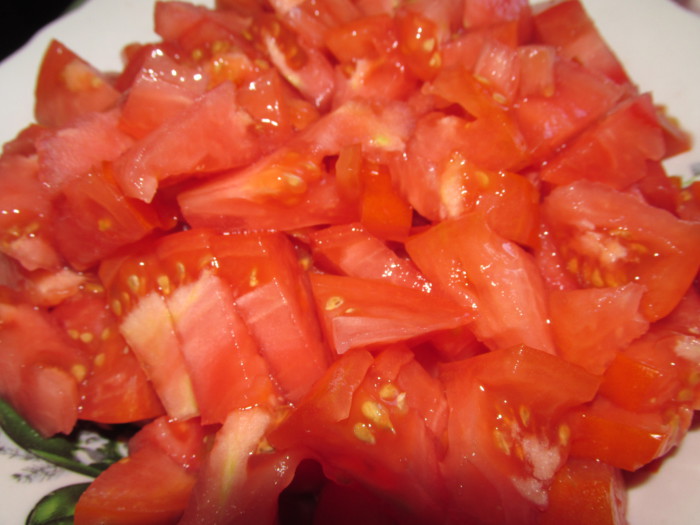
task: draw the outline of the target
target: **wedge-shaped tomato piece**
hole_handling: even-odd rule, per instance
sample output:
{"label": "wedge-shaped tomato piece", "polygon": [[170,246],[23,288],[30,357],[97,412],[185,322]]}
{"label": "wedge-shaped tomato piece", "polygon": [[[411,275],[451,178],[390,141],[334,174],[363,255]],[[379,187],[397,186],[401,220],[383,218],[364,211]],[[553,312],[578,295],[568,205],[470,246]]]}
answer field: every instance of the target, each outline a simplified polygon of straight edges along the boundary
{"label": "wedge-shaped tomato piece", "polygon": [[614,287],[634,281],[646,287],[642,300],[641,309],[646,318],[653,321],[668,315],[680,301],[696,276],[700,262],[700,224],[680,220],[666,210],[653,207],[631,194],[621,193],[603,184],[581,181],[555,189],[544,201],[543,208],[544,217],[550,224],[554,241],[564,259],[566,267],[584,287]]}
{"label": "wedge-shaped tomato piece", "polygon": [[55,219],[53,225],[54,242],[59,252],[74,268],[82,270],[93,267],[103,259],[112,255],[121,248],[138,241],[157,230],[166,230],[174,225],[174,219],[165,217],[166,207],[159,203],[147,204],[139,200],[127,197],[114,179],[111,164],[106,163],[96,166],[78,179],[66,185],[54,200]]}
{"label": "wedge-shaped tomato piece", "polygon": [[267,364],[259,352],[257,345],[234,305],[234,297],[230,288],[222,278],[205,272],[193,283],[179,287],[165,301],[172,318],[175,331],[200,411],[202,424],[223,423],[231,411],[257,405],[266,405],[273,402],[276,392],[270,380]]}
{"label": "wedge-shaped tomato piece", "polygon": [[601,393],[616,404],[628,410],[640,412],[651,411],[663,412],[670,408],[674,411],[677,406],[689,406],[695,409],[700,405],[700,388],[696,379],[700,373],[700,358],[697,351],[699,342],[698,333],[700,327],[697,315],[700,299],[697,293],[691,289],[671,314],[662,320],[653,324],[650,330],[642,337],[636,340],[616,356],[604,376],[601,386]]}
{"label": "wedge-shaped tomato piece", "polygon": [[347,203],[341,200],[335,180],[326,172],[318,155],[285,147],[278,150],[243,170],[228,172],[182,192],[177,197],[186,221],[194,227],[215,229],[223,232],[245,230],[281,230],[286,231],[313,226],[346,222],[357,217],[357,212]]}
{"label": "wedge-shaped tomato piece", "polygon": [[[134,72],[122,108],[120,123],[123,130],[136,139],[142,138],[191,105],[195,99],[203,93],[207,87],[207,80],[200,70],[178,62],[167,53],[168,49],[164,46],[152,46],[144,48],[139,52],[143,55],[138,63],[139,69]],[[136,68],[137,61],[131,67]]]}
{"label": "wedge-shaped tomato piece", "polygon": [[547,321],[547,310],[543,283],[531,255],[515,244],[498,235],[487,225],[485,217],[478,213],[471,213],[457,220],[445,221],[409,239],[406,248],[413,261],[435,286],[448,293],[465,308],[472,310],[475,315],[471,328],[479,339],[495,350],[521,344],[553,353],[554,349],[550,328]]}
{"label": "wedge-shaped tomato piece", "polygon": [[313,45],[308,41],[303,45],[299,36],[296,31],[292,30],[275,15],[265,13],[256,17],[249,29],[249,33],[258,49],[265,54],[267,58],[290,84],[296,88],[305,98],[320,108],[327,108],[330,103],[335,87],[334,72],[332,65],[322,50]]}
{"label": "wedge-shaped tomato piece", "polygon": [[233,411],[215,435],[212,446],[204,458],[198,478],[182,519],[181,524],[227,524],[232,522],[270,524],[275,523],[277,508],[276,502],[280,492],[291,482],[298,462],[297,458],[278,454],[264,447],[265,434],[272,421],[272,415],[262,408],[256,407],[246,410]]}
{"label": "wedge-shaped tomato piece", "polygon": [[454,329],[464,325],[471,320],[470,312],[447,297],[428,294],[422,291],[377,280],[318,274],[311,274],[310,278],[319,315],[323,320],[327,336],[336,352],[340,355],[353,348],[405,341],[428,335],[437,331]]}
{"label": "wedge-shaped tomato piece", "polygon": [[627,494],[624,480],[618,469],[599,461],[574,458],[570,458],[555,476],[549,494],[549,504],[537,523],[541,525],[556,525],[564,523],[575,525],[585,525],[593,523],[604,525],[622,525],[626,524]]}
{"label": "wedge-shaped tomato piece", "polygon": [[626,93],[624,88],[605,77],[587,69],[579,64],[559,58],[554,62],[554,92],[536,96],[529,96],[517,101],[514,107],[515,116],[532,156],[536,160],[541,161],[546,159],[558,148],[608,112]]}
{"label": "wedge-shaped tomato piece", "polygon": [[180,421],[174,420],[166,416],[162,416],[154,419],[143,426],[128,442],[129,453],[134,454],[141,450],[149,450],[154,447],[164,452],[175,462],[189,472],[196,473],[202,465],[205,455],[208,450],[208,441],[213,438],[217,426],[202,426],[200,418],[196,418]]}
{"label": "wedge-shaped tomato piece", "polygon": [[79,385],[81,400],[79,411],[80,419],[109,424],[129,423],[135,421],[147,420],[162,414],[164,410],[151,384],[141,368],[137,359],[119,332],[118,320],[108,308],[104,292],[93,281],[87,280],[79,291],[52,310],[51,316],[57,319],[74,343],[86,356],[86,375]]}
{"label": "wedge-shaped tomato piece", "polygon": [[115,162],[115,177],[127,195],[148,202],[152,200],[161,181],[171,178],[184,178],[244,166],[259,156],[259,148],[249,127],[253,119],[236,103],[235,88],[229,83],[225,83],[204,94],[175,118],[138,141]]}
{"label": "wedge-shaped tomato piece", "polygon": [[[52,192],[39,178],[38,158],[29,151],[27,156],[19,153],[5,154],[0,158],[0,251],[19,262],[26,270],[33,271],[39,269],[55,271],[61,268],[62,261],[53,244],[51,236],[51,224],[53,216],[51,203]],[[33,139],[28,149],[33,149]]]}
{"label": "wedge-shaped tomato piece", "polygon": [[447,510],[451,523],[535,524],[538,513],[548,505],[548,490],[556,471],[567,461],[570,430],[564,418],[570,409],[590,401],[596,393],[600,380],[582,369],[555,356],[523,346],[518,346],[443,365],[440,370],[450,409],[447,433],[447,453],[441,465],[449,499]]}
{"label": "wedge-shaped tomato piece", "polygon": [[181,419],[197,416],[200,412],[188,367],[181,350],[172,317],[163,297],[153,291],[139,300],[138,304],[125,316],[119,327],[121,333],[137,357],[144,371],[153,385],[166,411],[171,417]]}
{"label": "wedge-shaped tomato piece", "polygon": [[629,283],[618,288],[592,288],[563,291],[553,291],[549,296],[549,306],[552,330],[559,355],[595,374],[602,374],[614,360],[618,352],[647,331],[649,323],[640,312],[640,302],[644,291],[643,287],[634,283]]}
{"label": "wedge-shaped tomato piece", "polygon": [[530,7],[528,2],[524,0],[507,0],[503,1],[483,0],[479,0],[471,2],[465,2],[462,21],[464,26],[470,28],[476,28],[493,25],[502,22],[523,20],[523,23],[529,19],[530,15]]}
{"label": "wedge-shaped tomato piece", "polygon": [[78,383],[85,377],[88,365],[85,358],[57,323],[44,311],[25,304],[11,304],[0,302],[0,395],[11,403],[15,408],[38,432],[47,437],[57,433],[71,433],[77,420],[80,401]]}
{"label": "wedge-shaped tomato piece", "polygon": [[539,11],[533,18],[536,39],[545,43],[557,46],[563,56],[568,59],[573,59],[582,64],[587,68],[602,74],[619,84],[628,84],[630,80],[623,66],[600,34],[598,30],[586,11],[584,5],[578,0],[568,0],[559,2]]}
{"label": "wedge-shaped tomato piece", "polygon": [[297,407],[268,437],[270,444],[278,450],[302,448],[318,460],[331,480],[341,483],[345,480],[358,483],[373,492],[383,494],[394,520],[400,523],[415,524],[433,520],[442,515],[441,503],[443,494],[437,461],[440,449],[438,437],[445,429],[446,404],[439,383],[418,364],[408,348],[397,345],[385,349],[374,357],[365,350],[350,350],[333,363],[326,373]]}
{"label": "wedge-shaped tomato piece", "polygon": [[681,406],[661,412],[634,412],[619,407],[602,397],[598,397],[592,404],[574,412],[568,419],[571,430],[571,452],[573,456],[597,460],[628,471],[634,471],[663,456],[678,445],[687,432],[692,420],[692,412],[690,408]]}
{"label": "wedge-shaped tomato piece", "polygon": [[495,171],[484,169],[470,162],[460,152],[456,152],[448,159],[440,178],[440,200],[443,211],[442,218],[454,219],[473,211],[478,211],[484,214],[489,225],[496,233],[510,240],[522,245],[532,246],[536,244],[537,229],[539,221],[539,193],[531,181],[522,175],[504,170]]}
{"label": "wedge-shaped tomato piece", "polygon": [[93,481],[80,498],[75,509],[75,525],[95,525],[107,522],[116,525],[144,525],[177,523],[183,513],[196,480],[195,476],[169,457],[166,452],[154,445],[137,451],[129,456],[112,465]]}
{"label": "wedge-shaped tomato piece", "polygon": [[311,236],[311,253],[316,265],[327,272],[365,279],[380,279],[393,284],[419,289],[427,292],[431,290],[431,285],[410,260],[401,257],[382,240],[366,230],[361,223],[351,223],[329,227],[316,231]]}
{"label": "wedge-shaped tomato piece", "polygon": [[213,246],[219,265],[219,275],[232,287],[239,311],[260,349],[281,392],[290,400],[296,403],[323,373],[329,364],[330,352],[322,340],[308,280],[293,245],[286,236],[278,232],[268,232],[238,235],[215,236]]}
{"label": "wedge-shaped tomato piece", "polygon": [[53,40],[46,51],[40,69],[36,87],[36,96],[35,115],[38,123],[52,127],[61,127],[77,117],[88,113],[103,111],[114,106],[121,94],[111,85],[107,77],[58,41]]}
{"label": "wedge-shaped tomato piece", "polygon": [[60,128],[42,136],[37,140],[36,145],[41,170],[39,174],[40,180],[54,189],[61,189],[70,184],[74,183],[92,169],[100,167],[104,162],[111,162],[133,144],[133,139],[119,129],[120,112],[116,109],[108,112],[93,113],[83,116]]}
{"label": "wedge-shaped tomato piece", "polygon": [[542,180],[556,184],[567,184],[580,179],[594,180],[611,186],[618,189],[624,189],[647,175],[647,161],[660,161],[665,156],[665,146],[662,129],[658,121],[651,97],[647,94],[622,102],[608,115],[599,122],[585,131],[560,153],[546,163],[541,172]]}

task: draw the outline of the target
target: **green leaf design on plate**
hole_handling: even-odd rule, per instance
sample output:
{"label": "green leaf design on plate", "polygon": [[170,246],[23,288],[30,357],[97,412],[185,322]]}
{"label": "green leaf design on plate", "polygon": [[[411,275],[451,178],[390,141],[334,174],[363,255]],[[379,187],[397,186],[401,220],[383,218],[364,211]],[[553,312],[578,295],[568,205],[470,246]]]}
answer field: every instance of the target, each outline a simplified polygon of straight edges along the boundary
{"label": "green leaf design on plate", "polygon": [[81,495],[88,487],[90,483],[84,483],[66,486],[56,490],[48,494],[39,501],[27,518],[26,525],[73,525],[73,520],[76,503]]}
{"label": "green leaf design on plate", "polygon": [[123,457],[116,434],[112,435],[106,430],[91,433],[78,429],[69,436],[56,436],[49,438],[44,438],[33,428],[4,400],[0,400],[0,425],[7,435],[19,446],[29,452],[55,465],[74,472],[92,477],[96,477],[111,464]]}

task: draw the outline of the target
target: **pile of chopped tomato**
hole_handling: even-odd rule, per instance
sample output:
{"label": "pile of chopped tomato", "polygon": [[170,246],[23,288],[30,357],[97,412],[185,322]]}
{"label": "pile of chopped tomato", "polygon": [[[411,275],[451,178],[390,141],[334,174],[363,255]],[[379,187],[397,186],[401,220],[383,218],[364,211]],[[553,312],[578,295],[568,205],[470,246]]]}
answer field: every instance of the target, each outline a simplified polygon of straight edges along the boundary
{"label": "pile of chopped tomato", "polygon": [[83,494],[76,507],[75,524],[343,524],[622,524],[625,520],[624,471],[634,471],[671,451],[684,436],[700,403],[700,181],[687,186],[664,171],[663,159],[689,148],[689,138],[629,77],[577,0],[532,6],[525,0],[370,1],[366,0],[219,0],[216,10],[177,1],[155,3],[156,42],[126,46],[122,72],[102,73],[56,40],[49,47],[38,75],[35,122],[5,146],[0,162],[0,392],[43,436],[70,432],[79,420],[108,425],[137,424],[127,459],[110,466]]}

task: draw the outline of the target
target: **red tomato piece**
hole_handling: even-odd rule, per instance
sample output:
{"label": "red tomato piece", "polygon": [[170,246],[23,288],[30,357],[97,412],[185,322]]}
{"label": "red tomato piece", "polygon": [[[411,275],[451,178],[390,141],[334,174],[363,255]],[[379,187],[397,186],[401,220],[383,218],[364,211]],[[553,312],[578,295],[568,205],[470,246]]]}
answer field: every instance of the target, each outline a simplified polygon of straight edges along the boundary
{"label": "red tomato piece", "polygon": [[579,0],[569,0],[560,2],[539,11],[533,18],[536,38],[547,44],[558,46],[563,57],[575,60],[593,71],[600,72],[618,84],[628,84],[630,80],[622,65],[603,39]]}
{"label": "red tomato piece", "polygon": [[126,342],[119,333],[117,320],[108,308],[104,294],[95,284],[88,282],[83,289],[74,296],[66,300],[51,312],[51,316],[58,320],[75,345],[81,349],[86,358],[86,373],[79,385],[80,398],[79,415],[80,419],[109,424],[129,423],[135,421],[146,420],[163,414],[163,408],[151,385],[134,355],[129,349]]}
{"label": "red tomato piece", "polygon": [[532,156],[537,160],[544,160],[565,143],[608,112],[625,94],[625,90],[610,80],[578,64],[558,58],[554,64],[554,93],[538,96],[530,96],[519,100],[514,104],[515,116]]}
{"label": "red tomato piece", "polygon": [[48,47],[43,58],[37,81],[36,90],[35,116],[39,124],[52,127],[60,127],[80,116],[109,109],[115,105],[121,95],[110,83],[107,77],[58,41],[53,40]]}
{"label": "red tomato piece", "polygon": [[[423,418],[428,414],[412,403],[416,400],[434,400],[429,409],[434,415],[445,410],[444,399],[435,379],[422,370],[423,381],[402,381],[403,372],[416,364],[410,351],[404,347],[389,347],[374,358],[364,350],[352,350],[344,354],[336,361],[308,395],[280,426],[271,432],[268,439],[275,448],[301,447],[316,456],[332,480],[352,479],[374,491],[384,494],[393,518],[401,523],[422,523],[441,515],[440,504],[442,491],[437,462],[438,446],[435,435]],[[442,424],[436,422],[442,432],[444,420]],[[416,449],[422,451],[418,457],[415,453]]]}
{"label": "red tomato piece", "polygon": [[38,432],[47,437],[57,433],[70,434],[77,420],[79,403],[78,383],[86,376],[88,362],[56,323],[43,311],[26,304],[11,305],[3,302],[0,306],[0,395],[11,403],[17,410]]}
{"label": "red tomato piece", "polygon": [[618,352],[647,331],[649,323],[640,312],[640,302],[645,289],[634,282],[615,288],[592,288],[563,291],[553,291],[549,296],[549,307],[552,330],[559,354],[567,360],[578,365],[595,374],[602,374],[613,361]]}
{"label": "red tomato piece", "polygon": [[313,233],[311,237],[312,255],[317,266],[326,271],[364,279],[381,279],[396,285],[405,286],[429,292],[432,286],[410,260],[399,256],[383,241],[369,232],[358,222],[344,225],[332,226]]}
{"label": "red tomato piece", "polygon": [[137,451],[109,467],[95,480],[81,496],[76,506],[74,519],[76,525],[95,525],[107,522],[116,525],[166,525],[178,522],[184,511],[196,480],[195,476],[182,467],[155,445]]}
{"label": "red tomato piece", "polygon": [[561,152],[548,161],[541,171],[542,180],[560,185],[566,184],[582,179],[597,181],[619,189],[624,189],[643,178],[647,172],[647,161],[660,161],[665,156],[665,145],[662,131],[656,116],[656,111],[649,95],[642,95],[636,98],[626,100],[620,104],[599,122],[585,131],[573,141]]}
{"label": "red tomato piece", "polygon": [[54,241],[59,252],[74,268],[83,270],[91,267],[115,253],[118,249],[140,240],[158,229],[166,230],[174,221],[162,218],[157,203],[149,204],[125,196],[120,187],[115,183],[111,164],[104,164],[91,170],[75,181],[65,185],[61,193],[54,201],[55,218],[53,226]]}
{"label": "red tomato piece", "polygon": [[599,461],[571,458],[555,475],[550,491],[549,505],[539,518],[538,525],[555,525],[565,523],[573,525],[585,525],[593,523],[604,525],[622,525],[626,524],[627,496],[624,480],[618,469]]}
{"label": "red tomato piece", "polygon": [[250,128],[252,118],[236,102],[235,90],[231,84],[226,83],[204,94],[172,120],[138,141],[117,160],[114,165],[116,179],[127,195],[147,202],[151,202],[161,181],[175,177],[180,179],[233,168],[245,165],[257,158],[260,150]]}
{"label": "red tomato piece", "polygon": [[436,331],[453,329],[462,326],[470,320],[469,313],[450,300],[414,289],[376,280],[317,274],[311,274],[311,281],[318,312],[324,323],[327,336],[338,355],[352,348],[405,341],[429,334]]}
{"label": "red tomato piece", "polygon": [[508,523],[515,524],[536,523],[537,512],[547,507],[548,489],[556,472],[565,463],[568,453],[570,431],[564,418],[569,410],[591,400],[598,389],[599,379],[580,368],[552,355],[522,345],[489,353],[441,366],[441,378],[444,384],[450,413],[447,431],[447,452],[442,464],[442,471],[447,487],[448,503],[445,509],[451,523]]}
{"label": "red tomato piece", "polygon": [[26,269],[30,271],[41,269],[55,271],[61,267],[61,258],[54,248],[51,236],[51,227],[52,211],[51,207],[52,191],[39,180],[39,166],[36,156],[29,157],[19,154],[4,154],[0,160],[0,251],[16,260]]}
{"label": "red tomato piece", "polygon": [[567,269],[576,276],[581,285],[587,287],[617,286],[634,281],[647,287],[642,300],[642,313],[651,321],[664,317],[677,305],[696,276],[700,262],[700,225],[681,221],[667,211],[652,207],[633,195],[618,192],[608,186],[584,181],[557,188],[544,200],[543,213],[552,228],[553,239],[566,262]]}
{"label": "red tomato piece", "polygon": [[257,405],[266,405],[274,402],[275,389],[270,380],[268,368],[246,326],[234,306],[234,296],[224,280],[214,275],[203,273],[195,283],[179,287],[167,298],[166,305],[173,320],[173,324],[200,411],[202,424],[223,423],[231,411]]}
{"label": "red tomato piece", "polygon": [[207,447],[207,440],[212,439],[213,427],[204,427],[198,417],[182,421],[173,420],[164,415],[154,419],[141,428],[128,442],[129,453],[134,454],[141,450],[148,450],[154,447],[166,453],[169,457],[183,468],[193,474],[197,472],[202,465]]}
{"label": "red tomato piece", "polygon": [[407,251],[420,270],[438,287],[448,293],[465,308],[476,314],[471,326],[476,336],[494,351],[523,343],[553,354],[554,348],[550,328],[547,322],[547,310],[543,283],[531,256],[517,245],[502,238],[489,228],[483,216],[476,212],[453,221],[445,221],[409,239],[406,245]]}
{"label": "red tomato piece", "polygon": [[72,121],[70,126],[65,126],[38,139],[36,145],[40,168],[39,177],[41,181],[57,191],[77,181],[92,169],[99,169],[102,163],[113,161],[133,144],[133,140],[118,128],[120,111],[114,110],[109,112],[93,113]]}

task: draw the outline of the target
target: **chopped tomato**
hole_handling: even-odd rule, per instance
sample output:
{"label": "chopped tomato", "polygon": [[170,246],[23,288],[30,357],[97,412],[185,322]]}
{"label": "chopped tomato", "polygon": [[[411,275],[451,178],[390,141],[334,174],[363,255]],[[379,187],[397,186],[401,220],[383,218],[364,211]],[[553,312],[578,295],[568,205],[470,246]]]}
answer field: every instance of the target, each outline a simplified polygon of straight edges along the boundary
{"label": "chopped tomato", "polygon": [[578,0],[532,4],[525,0],[208,0],[215,9],[176,0],[154,2],[154,40],[124,46],[122,70],[103,73],[55,40],[47,48],[37,80],[35,119],[4,146],[0,158],[0,395],[44,437],[124,425],[133,431],[126,458],[109,466],[79,498],[75,524],[325,524],[359,522],[399,525],[546,525],[552,523],[624,524],[626,494],[620,470],[637,470],[671,452],[689,431],[700,400],[700,184],[667,174],[666,158],[690,148],[690,135],[627,72]]}
{"label": "chopped tomato", "polygon": [[113,107],[121,95],[110,83],[107,76],[99,71],[61,43],[53,39],[44,56],[37,81],[35,114],[38,123],[52,127],[61,127],[77,117],[96,111],[102,111]]}
{"label": "chopped tomato", "polygon": [[554,190],[544,201],[543,210],[551,225],[557,224],[552,230],[553,238],[566,262],[566,267],[584,287],[620,286],[629,282],[636,282],[647,287],[642,299],[642,312],[651,321],[662,318],[673,310],[695,278],[700,264],[700,224],[680,221],[667,211],[653,207],[631,194],[621,193],[601,184],[581,181]]}

